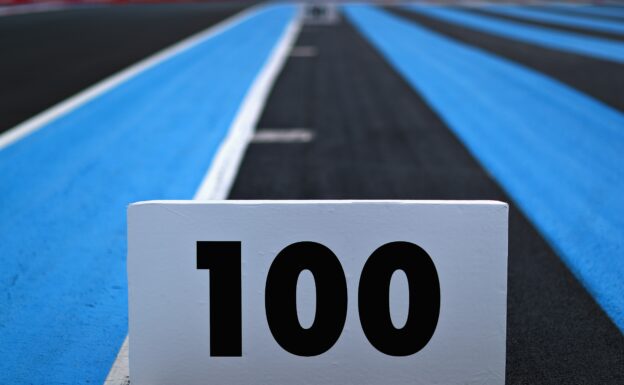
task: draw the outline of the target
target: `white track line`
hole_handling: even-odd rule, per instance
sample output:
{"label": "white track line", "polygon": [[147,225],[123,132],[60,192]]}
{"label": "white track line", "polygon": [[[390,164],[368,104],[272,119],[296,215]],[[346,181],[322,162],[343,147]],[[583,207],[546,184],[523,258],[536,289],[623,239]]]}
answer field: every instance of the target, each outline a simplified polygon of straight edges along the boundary
{"label": "white track line", "polygon": [[[226,199],[234,180],[245,150],[253,136],[254,129],[266,102],[269,93],[291,50],[301,27],[301,9],[289,24],[262,69],[258,74],[238,110],[237,114],[230,127],[228,135],[222,143],[213,161],[193,199],[197,200]],[[129,348],[128,336],[126,338],[121,348],[104,384],[109,385],[129,385],[129,368],[128,364]]]}
{"label": "white track line", "polygon": [[255,13],[260,6],[255,6],[239,13],[207,29],[191,36],[169,47],[164,49],[89,87],[75,95],[59,103],[10,129],[0,135],[0,150],[12,144],[46,125],[50,122],[76,109],[82,105],[146,70],[157,65],[162,62],[193,47],[202,42],[240,23]]}
{"label": "white track line", "polygon": [[129,349],[128,344],[129,346],[128,336],[126,336],[122,345],[110,370],[104,383],[104,385],[127,385],[130,383],[129,378],[129,367],[128,363]]}
{"label": "white track line", "polygon": [[245,149],[253,135],[253,131],[263,109],[270,90],[290,51],[301,26],[301,12],[297,13],[286,29],[280,40],[273,50],[263,69],[259,73],[241,105],[233,122],[227,137],[222,144],[209,170],[195,195],[194,199],[198,200],[217,199],[225,199],[229,191]]}

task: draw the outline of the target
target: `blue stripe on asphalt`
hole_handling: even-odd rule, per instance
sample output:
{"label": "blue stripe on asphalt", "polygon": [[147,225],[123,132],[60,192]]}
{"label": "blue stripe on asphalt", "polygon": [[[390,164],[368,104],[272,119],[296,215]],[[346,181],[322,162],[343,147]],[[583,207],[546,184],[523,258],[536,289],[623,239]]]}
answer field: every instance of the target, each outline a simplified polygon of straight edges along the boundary
{"label": "blue stripe on asphalt", "polygon": [[560,10],[564,9],[576,13],[580,15],[585,15],[604,16],[616,18],[624,18],[624,7],[593,6],[589,5],[582,5],[560,4],[553,4],[546,7],[555,10]]}
{"label": "blue stripe on asphalt", "polygon": [[126,233],[126,207],[131,202],[152,199],[188,199],[192,198],[230,126],[247,91],[295,13],[293,5],[265,7],[233,27],[143,72],[0,152],[0,235],[0,310],[0,384],[102,384],[127,332]]}
{"label": "blue stripe on asphalt", "polygon": [[496,179],[544,236],[621,330],[624,325],[624,203],[624,114],[544,75],[478,49],[455,41],[372,7],[362,6],[347,6],[347,15],[359,29],[422,96],[481,163]]}
{"label": "blue stripe on asphalt", "polygon": [[624,34],[624,23],[620,23],[615,21],[601,20],[586,18],[581,16],[577,16],[558,14],[546,11],[533,7],[505,6],[489,6],[482,8],[494,13],[522,18],[524,19],[549,23],[564,26],[583,28],[589,30],[614,33],[615,34]]}
{"label": "blue stripe on asphalt", "polygon": [[607,60],[624,63],[624,43],[606,39],[586,36],[581,34],[528,25],[521,23],[506,21],[493,17],[472,14],[465,11],[451,9],[443,7],[421,6],[408,6],[409,10],[445,21],[516,40],[550,48]]}

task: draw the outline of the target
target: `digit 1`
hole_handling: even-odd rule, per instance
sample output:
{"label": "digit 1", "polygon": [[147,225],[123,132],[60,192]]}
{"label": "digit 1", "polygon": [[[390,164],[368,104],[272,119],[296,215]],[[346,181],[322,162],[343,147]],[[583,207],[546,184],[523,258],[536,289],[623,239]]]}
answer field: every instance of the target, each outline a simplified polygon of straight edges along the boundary
{"label": "digit 1", "polygon": [[[341,265],[335,254],[325,246],[312,242],[299,242],[290,245],[283,249],[274,260],[268,272],[265,291],[265,308],[269,327],[277,343],[286,351],[299,356],[315,356],[323,353],[332,347],[338,339],[345,324],[347,309],[347,290],[346,279]],[[296,298],[297,283],[300,273],[306,269],[310,271],[314,278],[316,290],[316,311],[313,323],[309,329],[302,328],[297,315]]]}
{"label": "digit 1", "polygon": [[242,308],[241,285],[241,242],[223,242],[197,241],[197,269],[210,269],[210,355],[216,357],[236,357],[242,356]]}
{"label": "digit 1", "polygon": [[[406,242],[392,242],[381,246],[371,255],[365,264],[360,277],[358,300],[360,321],[365,335],[372,345],[381,352],[393,356],[405,356],[413,354],[422,349],[432,337],[437,325],[440,307],[440,286],[436,268],[429,255],[417,245]],[[402,270],[407,276],[409,287],[409,309],[406,324],[400,329],[395,328],[391,319],[389,304],[389,291],[391,278],[395,270]]]}

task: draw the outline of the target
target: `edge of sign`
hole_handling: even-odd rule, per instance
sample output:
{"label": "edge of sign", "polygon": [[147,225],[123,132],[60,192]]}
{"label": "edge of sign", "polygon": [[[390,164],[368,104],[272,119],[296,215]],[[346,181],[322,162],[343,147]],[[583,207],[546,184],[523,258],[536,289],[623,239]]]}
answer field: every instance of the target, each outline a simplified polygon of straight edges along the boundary
{"label": "edge of sign", "polygon": [[[263,67],[256,77],[239,108],[226,137],[220,146],[214,158],[211,166],[205,175],[193,199],[198,200],[222,200],[226,198],[233,183],[246,148],[252,138],[255,127],[274,83],[287,58],[301,27],[301,15],[300,6],[297,6],[297,12],[287,26]],[[129,340],[127,335],[103,385],[130,385],[129,372]],[[232,26],[249,16],[252,11],[261,6],[256,6],[245,11],[189,39],[202,39],[207,38]],[[2,141],[0,136],[0,148],[2,148]]]}
{"label": "edge of sign", "polygon": [[239,205],[280,204],[290,205],[305,204],[317,204],[321,205],[342,204],[415,204],[438,205],[472,205],[477,204],[481,205],[509,207],[507,202],[495,200],[395,200],[385,199],[377,200],[358,200],[348,199],[326,200],[318,200],[314,199],[310,200],[234,200],[212,199],[208,201],[188,200],[153,200],[136,202],[131,204],[130,207],[160,204],[194,205],[199,204]]}

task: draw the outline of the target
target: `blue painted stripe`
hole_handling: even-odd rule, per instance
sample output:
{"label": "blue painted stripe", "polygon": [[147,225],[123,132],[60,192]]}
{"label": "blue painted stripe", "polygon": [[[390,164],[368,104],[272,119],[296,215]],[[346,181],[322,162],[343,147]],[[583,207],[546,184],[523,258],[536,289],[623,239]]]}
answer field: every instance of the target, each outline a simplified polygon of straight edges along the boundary
{"label": "blue painted stripe", "polygon": [[549,48],[617,62],[624,63],[624,44],[616,41],[588,36],[570,32],[565,32],[547,28],[526,25],[526,24],[502,20],[497,18],[473,14],[463,11],[440,7],[408,6],[410,10],[448,22],[457,24],[485,32],[502,36],[523,42],[531,43]]}
{"label": "blue painted stripe", "polygon": [[465,45],[377,9],[365,6],[347,6],[346,13],[357,27],[424,98],[481,163],[495,178],[539,230],[621,330],[624,329],[624,201],[624,114],[544,75],[471,46]]}
{"label": "blue painted stripe", "polygon": [[614,33],[615,34],[624,34],[624,23],[614,21],[591,19],[580,16],[567,15],[554,13],[542,10],[538,8],[532,7],[504,6],[488,6],[483,9],[499,14],[517,17],[525,19],[549,23],[557,25],[582,28],[589,30]]}
{"label": "blue painted stripe", "polygon": [[593,6],[589,5],[585,6],[581,5],[559,4],[555,4],[547,6],[549,8],[557,10],[563,9],[577,13],[580,15],[587,15],[604,16],[611,17],[624,18],[624,7]]}
{"label": "blue painted stripe", "polygon": [[258,11],[235,26],[143,72],[0,152],[0,267],[0,384],[99,384],[103,382],[127,331],[126,236],[125,211],[130,202],[152,199],[188,199],[192,198],[230,126],[247,91],[295,13],[293,5],[275,5]]}

